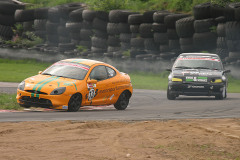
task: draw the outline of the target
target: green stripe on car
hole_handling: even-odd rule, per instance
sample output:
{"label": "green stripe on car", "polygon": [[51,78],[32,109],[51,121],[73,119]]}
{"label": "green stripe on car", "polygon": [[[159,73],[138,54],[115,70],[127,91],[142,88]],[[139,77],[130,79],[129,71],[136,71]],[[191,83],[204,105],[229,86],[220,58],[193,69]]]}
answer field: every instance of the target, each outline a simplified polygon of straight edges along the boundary
{"label": "green stripe on car", "polygon": [[61,77],[56,77],[52,79],[51,79],[47,81],[46,81],[39,86],[37,90],[37,91],[41,91],[42,87],[46,85],[48,83],[60,78]]}

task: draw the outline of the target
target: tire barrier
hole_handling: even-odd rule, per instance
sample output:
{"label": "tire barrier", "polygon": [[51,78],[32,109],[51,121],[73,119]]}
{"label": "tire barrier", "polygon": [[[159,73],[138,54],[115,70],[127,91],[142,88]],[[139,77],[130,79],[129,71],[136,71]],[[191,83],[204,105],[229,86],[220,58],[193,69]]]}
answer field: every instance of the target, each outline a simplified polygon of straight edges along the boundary
{"label": "tire barrier", "polygon": [[[240,49],[240,2],[235,3],[231,3],[224,7],[209,3],[200,4],[193,7],[193,15],[172,13],[168,11],[147,11],[142,14],[125,10],[111,10],[110,12],[100,11],[94,11],[86,9],[86,5],[79,3],[73,3],[61,5],[49,8],[27,9],[23,6],[10,1],[0,1],[0,36],[2,40],[11,40],[14,34],[12,29],[16,23],[23,24],[23,36],[28,31],[33,32],[44,40],[45,43],[35,49],[49,53],[54,53],[59,52],[68,54],[74,54],[89,57],[97,56],[98,57],[104,56],[112,58],[132,58],[144,60],[160,60],[164,59],[169,60],[182,52],[198,52],[205,51],[217,53],[226,63],[233,63],[239,61]],[[77,46],[82,51],[76,50]],[[1,41],[2,45],[6,45]],[[125,56],[130,53],[130,56]]]}

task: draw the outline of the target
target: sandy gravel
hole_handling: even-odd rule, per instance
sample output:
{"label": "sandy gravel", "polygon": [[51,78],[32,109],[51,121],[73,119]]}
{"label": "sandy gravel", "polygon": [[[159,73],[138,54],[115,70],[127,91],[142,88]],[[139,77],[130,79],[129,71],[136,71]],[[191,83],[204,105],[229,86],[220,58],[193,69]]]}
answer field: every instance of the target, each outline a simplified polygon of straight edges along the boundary
{"label": "sandy gravel", "polygon": [[161,121],[127,122],[108,121],[94,122],[77,122],[69,121],[47,122],[30,122],[8,123],[0,123],[0,160],[36,160],[40,159],[63,160],[186,160],[226,160],[230,159],[235,160],[240,160],[240,119],[203,119],[199,120],[177,120]]}

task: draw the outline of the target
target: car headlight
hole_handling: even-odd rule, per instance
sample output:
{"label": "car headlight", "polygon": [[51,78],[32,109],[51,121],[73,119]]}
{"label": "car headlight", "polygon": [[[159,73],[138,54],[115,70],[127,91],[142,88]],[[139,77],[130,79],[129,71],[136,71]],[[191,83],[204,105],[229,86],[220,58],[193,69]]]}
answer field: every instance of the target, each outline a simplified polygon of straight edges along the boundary
{"label": "car headlight", "polygon": [[49,94],[52,95],[59,95],[64,93],[66,89],[66,87],[60,87],[55,89]]}
{"label": "car headlight", "polygon": [[180,78],[172,78],[171,81],[176,82],[182,82],[182,79]]}
{"label": "car headlight", "polygon": [[211,83],[222,83],[223,81],[224,80],[217,78],[219,79],[213,79],[212,78]]}
{"label": "car headlight", "polygon": [[23,81],[18,85],[18,89],[23,91],[25,87],[25,81]]}

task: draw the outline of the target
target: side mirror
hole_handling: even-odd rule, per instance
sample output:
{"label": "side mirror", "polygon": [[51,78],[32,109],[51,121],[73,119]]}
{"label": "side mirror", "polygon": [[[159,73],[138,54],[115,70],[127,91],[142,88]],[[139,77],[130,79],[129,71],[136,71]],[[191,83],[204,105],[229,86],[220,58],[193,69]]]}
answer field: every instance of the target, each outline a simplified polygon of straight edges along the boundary
{"label": "side mirror", "polygon": [[230,73],[232,71],[230,70],[227,70],[223,71],[223,73]]}
{"label": "side mirror", "polygon": [[87,80],[87,83],[90,84],[97,84],[97,80],[93,79],[89,80],[91,79]]}
{"label": "side mirror", "polygon": [[165,70],[170,72],[173,71],[169,68],[168,68]]}
{"label": "side mirror", "polygon": [[42,71],[39,71],[38,74],[42,74]]}

